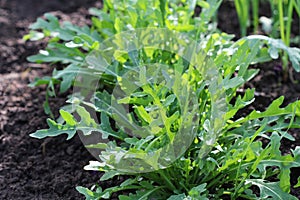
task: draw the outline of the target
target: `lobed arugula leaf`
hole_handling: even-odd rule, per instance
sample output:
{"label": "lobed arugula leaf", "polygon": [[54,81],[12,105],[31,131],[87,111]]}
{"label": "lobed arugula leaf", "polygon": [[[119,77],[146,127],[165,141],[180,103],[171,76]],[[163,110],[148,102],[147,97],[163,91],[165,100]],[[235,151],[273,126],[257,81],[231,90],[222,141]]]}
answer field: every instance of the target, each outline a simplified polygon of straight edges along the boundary
{"label": "lobed arugula leaf", "polygon": [[66,125],[58,124],[53,120],[49,119],[48,118],[47,123],[50,129],[45,129],[39,130],[29,135],[32,137],[40,139],[47,137],[54,137],[62,134],[66,134],[68,135],[67,140],[71,139],[76,134],[76,130],[75,127],[73,127],[67,124]]}
{"label": "lobed arugula leaf", "polygon": [[260,40],[262,41],[266,44],[270,46],[269,51],[270,56],[274,59],[277,59],[278,57],[278,51],[281,50],[285,51],[288,55],[294,69],[298,72],[300,71],[300,50],[299,48],[291,47],[286,46],[280,39],[276,39],[270,38],[266,36],[258,35],[253,35],[251,36],[247,36],[246,39],[251,40]]}
{"label": "lobed arugula leaf", "polygon": [[248,179],[247,181],[246,179],[246,184],[252,184],[258,186],[260,190],[260,194],[259,198],[265,199],[266,198],[271,197],[275,199],[283,200],[285,199],[289,199],[293,200],[294,199],[296,200],[297,198],[287,193],[286,193],[280,188],[279,183],[273,182],[267,182],[261,179]]}

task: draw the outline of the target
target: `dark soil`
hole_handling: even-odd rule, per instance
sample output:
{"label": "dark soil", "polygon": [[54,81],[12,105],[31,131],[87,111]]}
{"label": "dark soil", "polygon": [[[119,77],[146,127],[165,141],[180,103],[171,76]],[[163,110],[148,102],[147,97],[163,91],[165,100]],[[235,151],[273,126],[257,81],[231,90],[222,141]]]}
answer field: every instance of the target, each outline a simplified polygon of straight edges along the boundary
{"label": "dark soil", "polygon": [[[0,0],[0,113],[0,199],[6,200],[19,199],[49,199],[53,200],[70,199],[82,199],[82,196],[74,188],[79,185],[89,186],[96,182],[99,178],[101,174],[84,171],[83,168],[93,158],[83,146],[79,137],[67,142],[65,137],[51,138],[44,140],[38,140],[29,137],[29,134],[41,128],[47,128],[45,121],[47,117],[43,110],[42,106],[45,99],[45,88],[41,87],[32,89],[27,86],[35,77],[50,75],[52,70],[50,66],[30,64],[26,61],[26,57],[36,53],[40,47],[45,46],[45,44],[38,42],[24,42],[21,38],[28,31],[27,26],[36,20],[36,17],[41,16],[44,12],[53,11],[63,19],[76,21],[76,23],[86,23],[87,9],[95,4],[96,0],[89,0],[83,1],[77,0],[67,1],[55,0],[51,1],[45,0],[24,0],[20,1],[16,0]],[[56,112],[66,99],[65,95],[61,95],[56,98],[51,100],[51,106]]]}
{"label": "dark soil", "polygon": [[[39,129],[47,128],[46,120],[47,116],[44,112],[42,105],[45,99],[45,87],[30,88],[26,86],[36,77],[50,75],[52,70],[50,65],[38,65],[26,62],[26,57],[35,53],[46,44],[42,42],[25,42],[20,39],[28,31],[27,27],[45,12],[54,11],[62,20],[70,20],[78,24],[89,23],[87,9],[95,4],[97,0],[88,0],[84,1],[76,0],[67,1],[63,0],[21,0],[0,0],[0,131],[0,199],[6,200],[15,199],[52,199],[84,199],[74,188],[79,185],[89,186],[98,181],[101,174],[84,171],[83,168],[90,160],[94,160],[84,147],[78,137],[66,142],[65,136],[40,140],[30,138],[29,134]],[[261,66],[255,66],[261,69],[260,73],[247,87],[253,87],[257,88],[255,107],[262,110],[266,108],[272,100],[279,96],[284,95],[286,104],[300,98],[300,83],[294,84],[289,80],[283,83],[280,79],[282,72],[273,69],[281,62],[274,62]],[[232,10],[232,4],[228,3],[221,7],[219,19],[221,25],[220,28],[224,31],[238,34],[239,30],[236,14]],[[290,133],[296,138],[296,142],[284,141],[282,148],[288,154],[290,149],[300,145],[300,135],[298,129]],[[60,106],[64,104],[67,94],[63,94],[50,101],[52,110],[57,112]],[[292,170],[292,183],[295,184],[300,171],[299,167]],[[294,80],[300,80],[300,75],[294,72]],[[293,189],[292,193],[300,197],[300,191]]]}

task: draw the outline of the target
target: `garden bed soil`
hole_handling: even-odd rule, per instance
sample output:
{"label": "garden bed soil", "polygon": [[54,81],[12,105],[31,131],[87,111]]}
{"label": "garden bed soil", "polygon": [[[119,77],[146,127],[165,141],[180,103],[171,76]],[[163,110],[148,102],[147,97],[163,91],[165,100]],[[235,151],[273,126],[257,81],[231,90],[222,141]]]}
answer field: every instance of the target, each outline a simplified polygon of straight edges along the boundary
{"label": "garden bed soil", "polygon": [[[98,181],[101,173],[83,171],[83,167],[94,158],[84,148],[78,136],[67,142],[65,136],[40,140],[30,138],[29,134],[41,128],[47,128],[46,120],[47,116],[44,112],[42,105],[45,99],[45,87],[29,88],[28,84],[36,77],[50,75],[52,70],[50,65],[39,65],[26,62],[26,57],[35,53],[46,44],[42,42],[24,42],[21,38],[28,31],[27,27],[45,12],[54,11],[61,19],[73,21],[79,24],[89,23],[87,9],[92,6],[101,6],[94,0],[81,1],[77,0],[68,1],[26,0],[21,1],[15,0],[0,0],[0,120],[0,199],[6,200],[31,199],[82,199],[82,196],[74,188],[79,185],[89,186]],[[300,83],[294,84],[289,81],[282,84],[279,79],[281,72],[274,71],[276,63],[272,62],[260,67],[260,73],[247,87],[255,87],[257,91],[255,107],[262,110],[276,97],[284,95],[286,104],[300,98]],[[290,147],[300,146],[299,129],[291,132],[296,138],[296,142],[284,141],[282,148],[288,154]],[[67,94],[63,94],[50,101],[51,107],[57,116],[59,107],[64,104]],[[238,20],[226,20],[231,22],[227,29],[221,26],[222,30],[238,33]],[[228,8],[232,5],[224,5],[220,10],[219,21],[228,18]],[[292,170],[292,183],[295,184],[300,168]],[[300,191],[293,189],[292,193],[300,197]],[[299,74],[294,73],[296,80],[300,80]],[[231,26],[233,30],[228,30]]]}
{"label": "garden bed soil", "polygon": [[[28,26],[45,12],[53,11],[63,19],[72,21],[83,24],[87,22],[86,17],[88,13],[87,9],[95,4],[95,0],[82,1],[78,0],[66,1],[56,0],[52,1],[44,0],[39,1],[33,0],[0,0],[0,113],[0,199],[7,200],[29,199],[33,200],[38,199],[60,200],[65,199],[82,199],[82,196],[74,188],[79,185],[89,186],[99,180],[100,173],[92,173],[83,170],[83,167],[93,158],[83,146],[79,138],[68,141],[65,141],[66,137],[49,138],[44,140],[38,140],[29,137],[29,134],[41,128],[47,128],[45,121],[47,117],[43,110],[43,103],[45,99],[45,87],[31,88],[27,84],[34,80],[35,77],[50,75],[52,70],[49,65],[35,65],[26,61],[27,56],[37,53],[38,49],[44,46],[43,42],[24,42],[21,37],[28,32]],[[66,98],[66,93],[50,101],[52,109],[57,112],[60,106],[63,105]]]}

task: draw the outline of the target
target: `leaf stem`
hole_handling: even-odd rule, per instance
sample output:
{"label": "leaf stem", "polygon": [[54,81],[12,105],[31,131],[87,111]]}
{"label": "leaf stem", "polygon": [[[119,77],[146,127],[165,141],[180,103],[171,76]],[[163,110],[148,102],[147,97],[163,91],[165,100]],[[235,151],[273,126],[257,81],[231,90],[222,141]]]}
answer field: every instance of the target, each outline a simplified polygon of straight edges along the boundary
{"label": "leaf stem", "polygon": [[294,0],[290,0],[289,2],[288,9],[288,15],[286,29],[286,44],[289,48],[290,44],[290,38],[291,32],[292,18],[293,10]]}
{"label": "leaf stem", "polygon": [[258,11],[259,7],[259,0],[252,0],[252,9],[253,19],[254,33],[257,33],[258,31],[258,27],[259,21],[258,23],[259,13]]}
{"label": "leaf stem", "polygon": [[280,31],[281,39],[285,42],[286,42],[285,38],[284,25],[284,19],[283,6],[283,2],[282,0],[278,0],[278,7],[279,17],[280,27]]}
{"label": "leaf stem", "polygon": [[[286,42],[286,37],[284,29],[284,19],[283,6],[283,2],[282,0],[278,0],[278,8],[279,16],[280,30],[280,34],[282,41],[286,44],[287,40]],[[282,64],[284,75],[283,79],[286,80],[287,78],[287,61],[286,57],[287,57],[286,53],[284,52],[282,59]]]}
{"label": "leaf stem", "polygon": [[176,188],[170,180],[165,174],[163,170],[159,170],[158,172],[165,181],[167,185],[172,191],[176,191]]}

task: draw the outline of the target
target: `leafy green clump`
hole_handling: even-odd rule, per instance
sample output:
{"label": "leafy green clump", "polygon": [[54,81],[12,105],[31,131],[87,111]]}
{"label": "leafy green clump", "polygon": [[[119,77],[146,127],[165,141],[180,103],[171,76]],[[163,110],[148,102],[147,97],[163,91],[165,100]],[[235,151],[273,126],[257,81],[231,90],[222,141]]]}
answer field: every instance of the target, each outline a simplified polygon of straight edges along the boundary
{"label": "leafy green clump", "polygon": [[[297,199],[290,194],[290,168],[300,167],[300,148],[291,149],[292,154],[283,156],[279,147],[283,138],[295,140],[287,131],[291,128],[299,128],[300,100],[292,103],[282,109],[283,97],[274,100],[264,112],[254,110],[245,117],[238,117],[237,112],[255,102],[254,89],[247,89],[239,96],[236,91],[257,74],[259,70],[247,68],[252,64],[271,60],[280,49],[292,52],[282,44],[275,45],[276,41],[265,37],[258,37],[243,38],[236,42],[231,41],[232,36],[218,31],[211,20],[221,1],[216,0],[187,2],[183,1],[129,1],[115,2],[106,0],[103,10],[91,9],[93,27],[78,27],[67,22],[60,25],[57,18],[49,14],[45,14],[46,20],[40,19],[30,27],[34,30],[24,38],[33,40],[51,37],[47,49],[34,56],[28,57],[31,62],[60,62],[67,65],[63,70],[53,70],[53,76],[36,80],[32,85],[48,84],[48,96],[55,95],[54,84],[60,84],[60,92],[64,92],[73,87],[74,91],[68,102],[72,104],[60,109],[61,117],[57,120],[48,119],[49,129],[39,130],[30,135],[36,138],[44,138],[67,134],[67,139],[71,139],[78,132],[81,136],[87,148],[99,157],[99,161],[91,161],[85,169],[105,172],[100,180],[105,181],[116,176],[126,175],[127,179],[118,186],[104,189],[97,184],[91,188],[77,187],[78,191],[85,195],[86,199],[110,199],[115,192],[120,200],[135,199],[220,199],[228,197],[232,198],[263,199],[267,198],[280,199]],[[203,8],[199,17],[192,17],[197,4]],[[300,65],[293,53],[289,53],[290,57],[294,65]],[[50,111],[47,102],[44,107]]]}

